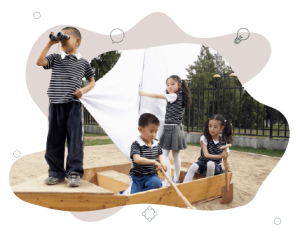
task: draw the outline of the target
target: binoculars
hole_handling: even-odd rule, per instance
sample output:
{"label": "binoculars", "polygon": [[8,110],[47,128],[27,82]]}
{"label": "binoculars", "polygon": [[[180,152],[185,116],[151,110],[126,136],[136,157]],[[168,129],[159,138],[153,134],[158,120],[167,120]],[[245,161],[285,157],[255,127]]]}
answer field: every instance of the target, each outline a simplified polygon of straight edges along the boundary
{"label": "binoculars", "polygon": [[67,40],[71,37],[70,36],[61,32],[58,32],[57,35],[54,35],[52,32],[49,36],[49,38],[54,41],[57,41],[58,39],[63,40],[63,39]]}

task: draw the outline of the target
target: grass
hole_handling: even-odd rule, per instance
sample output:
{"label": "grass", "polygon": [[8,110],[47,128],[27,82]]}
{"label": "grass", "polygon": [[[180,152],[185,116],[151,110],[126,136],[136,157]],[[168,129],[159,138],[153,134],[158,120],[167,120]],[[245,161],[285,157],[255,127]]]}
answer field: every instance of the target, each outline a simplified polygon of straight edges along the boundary
{"label": "grass", "polygon": [[[246,152],[264,155],[275,157],[282,157],[285,151],[283,150],[279,150],[259,149],[251,148],[236,146],[234,146],[229,149],[236,151],[245,152]],[[92,140],[85,140],[85,146],[105,145],[110,144],[114,144],[112,140],[110,139],[96,139]],[[96,134],[90,133],[85,133],[85,136],[93,137],[102,136],[107,136],[105,135]],[[200,144],[201,143],[188,143],[188,145],[201,147]],[[65,147],[67,147],[67,143],[65,143]]]}
{"label": "grass", "polygon": [[[287,126],[286,131],[287,137],[284,137],[284,125],[280,125],[282,126],[279,128],[279,137],[277,137],[278,133],[278,125],[277,124],[273,125],[273,136],[276,136],[271,138],[278,139],[286,139],[290,138],[289,136],[290,126]],[[250,136],[262,138],[269,138],[270,134],[270,126],[266,129],[266,126],[264,132],[262,130],[258,130],[258,134],[259,136],[256,135],[256,130],[254,127],[252,130],[252,136],[251,133],[251,129],[246,129],[246,132],[247,136]],[[240,130],[241,135],[239,135],[239,128],[235,126],[234,131],[234,136],[245,136],[245,130],[244,128],[240,128]],[[189,127],[189,132],[193,132],[191,127]],[[202,133],[203,131],[204,130],[199,130],[198,133]],[[185,133],[187,129],[185,125],[184,129]],[[195,131],[197,128],[198,127],[194,127]]]}
{"label": "grass", "polygon": [[[237,146],[233,146],[229,149],[231,150],[243,152],[247,152],[257,154],[265,155],[273,157],[282,157],[285,151],[283,150],[278,150],[260,149],[250,148]],[[196,146],[201,147],[200,144],[201,143],[188,143],[188,145]]]}

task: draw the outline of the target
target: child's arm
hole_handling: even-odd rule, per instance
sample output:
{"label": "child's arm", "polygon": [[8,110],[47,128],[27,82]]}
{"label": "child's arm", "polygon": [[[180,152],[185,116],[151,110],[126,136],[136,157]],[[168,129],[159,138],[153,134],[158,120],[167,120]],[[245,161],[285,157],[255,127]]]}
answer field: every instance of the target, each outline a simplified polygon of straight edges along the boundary
{"label": "child's arm", "polygon": [[158,158],[160,162],[160,164],[161,164],[163,169],[165,170],[163,171],[167,171],[167,167],[164,163],[162,159],[161,155],[159,155]]}
{"label": "child's arm", "polygon": [[157,161],[148,159],[140,156],[141,155],[135,154],[134,153],[133,158],[134,162],[141,165],[154,165],[156,168],[156,170],[160,170],[162,167],[162,165],[158,162]]}
{"label": "child's arm", "polygon": [[208,153],[207,147],[201,140],[201,144],[204,155],[207,158],[212,159],[227,158],[228,156],[228,152],[226,151],[222,151],[224,152],[220,155],[213,155]]}
{"label": "child's arm", "polygon": [[166,96],[164,95],[166,94],[155,94],[143,92],[143,91],[139,89],[139,94],[140,96],[144,96],[152,98],[155,98],[167,100]]}
{"label": "child's arm", "polygon": [[88,80],[89,82],[85,87],[81,88],[77,88],[74,94],[77,98],[81,98],[83,95],[84,94],[88,92],[95,86],[95,82],[94,77],[92,77]]}
{"label": "child's arm", "polygon": [[[38,55],[36,59],[35,64],[39,66],[47,66],[48,64],[48,60],[47,62],[46,56],[49,50],[52,45],[57,43],[61,40],[59,39],[56,41],[52,41],[54,40],[49,39],[45,46],[42,49]],[[50,32],[53,33],[55,32]]]}

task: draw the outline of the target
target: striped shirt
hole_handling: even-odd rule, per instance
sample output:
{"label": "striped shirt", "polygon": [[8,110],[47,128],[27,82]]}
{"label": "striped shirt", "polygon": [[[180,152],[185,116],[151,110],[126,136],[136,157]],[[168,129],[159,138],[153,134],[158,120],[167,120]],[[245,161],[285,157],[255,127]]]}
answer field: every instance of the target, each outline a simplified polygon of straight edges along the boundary
{"label": "striped shirt", "polygon": [[131,146],[130,157],[132,159],[133,165],[129,173],[129,175],[148,175],[153,174],[157,175],[157,172],[154,165],[141,165],[134,162],[133,155],[136,154],[141,156],[139,157],[142,157],[159,162],[158,157],[158,156],[162,154],[162,150],[158,143],[158,141],[154,140],[153,139],[152,145],[151,147],[146,144],[145,143],[139,136],[136,141],[135,140]]}
{"label": "striped shirt", "polygon": [[44,69],[52,69],[50,84],[47,92],[49,99],[51,103],[67,103],[71,101],[75,101],[80,102],[78,98],[73,95],[76,89],[81,87],[82,79],[84,76],[87,80],[94,76],[94,72],[91,67],[89,63],[86,59],[81,58],[79,53],[76,55],[72,54],[72,55],[65,54],[63,51],[62,55],[54,53],[47,56],[46,57],[48,63],[47,66],[43,66]]}
{"label": "striped shirt", "polygon": [[[166,94],[167,102],[165,118],[165,124],[181,124],[183,120],[184,110],[183,106],[182,108],[183,100],[183,94],[181,93],[177,94],[173,93],[174,94]],[[175,101],[171,99],[176,95],[178,97],[175,97]]]}
{"label": "striped shirt", "polygon": [[[219,136],[219,142],[217,143],[215,143],[212,139],[208,141],[206,139],[204,136],[204,140],[206,140],[202,142],[206,142],[207,141],[207,149],[209,154],[216,155],[220,155],[222,154],[224,150],[220,150],[219,148],[224,145],[226,145],[225,141],[222,141],[221,136]],[[221,164],[222,160],[222,158],[214,159],[209,159],[204,156],[203,150],[201,147],[201,154],[198,160],[201,164],[206,165],[208,161],[212,161],[218,164]]]}

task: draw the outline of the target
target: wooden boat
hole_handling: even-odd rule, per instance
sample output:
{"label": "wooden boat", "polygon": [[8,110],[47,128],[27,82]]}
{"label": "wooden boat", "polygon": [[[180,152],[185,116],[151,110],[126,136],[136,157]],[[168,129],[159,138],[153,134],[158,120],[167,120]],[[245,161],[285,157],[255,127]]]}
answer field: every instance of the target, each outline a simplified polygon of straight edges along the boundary
{"label": "wooden boat", "polygon": [[[174,189],[170,186],[129,195],[118,195],[119,191],[124,190],[128,187],[129,179],[128,174],[131,168],[131,163],[100,167],[86,169],[82,179],[82,183],[80,187],[71,188],[67,186],[66,181],[53,186],[45,185],[42,181],[48,176],[43,176],[11,187],[15,195],[24,201],[37,205],[53,209],[69,211],[90,211],[135,204],[155,204],[179,207],[184,207],[186,206],[182,199],[177,195]],[[221,174],[216,176],[206,178],[196,174],[192,181],[185,183],[177,184],[178,188],[190,203],[196,203],[221,197],[221,187],[225,185],[225,174]],[[192,163],[182,162],[181,166],[180,183],[184,178],[184,174]],[[228,171],[229,181],[232,179],[232,172]],[[159,178],[164,179],[163,175],[159,173]],[[172,174],[174,174],[174,167],[172,164]]]}

